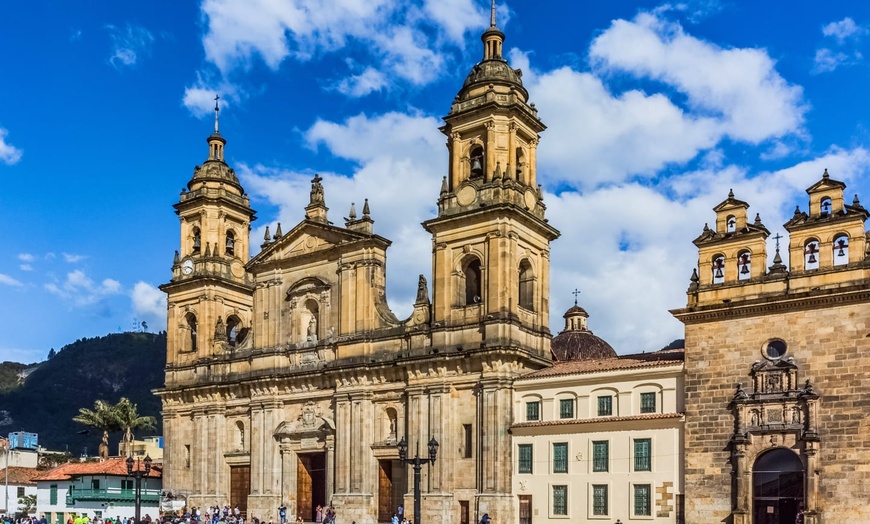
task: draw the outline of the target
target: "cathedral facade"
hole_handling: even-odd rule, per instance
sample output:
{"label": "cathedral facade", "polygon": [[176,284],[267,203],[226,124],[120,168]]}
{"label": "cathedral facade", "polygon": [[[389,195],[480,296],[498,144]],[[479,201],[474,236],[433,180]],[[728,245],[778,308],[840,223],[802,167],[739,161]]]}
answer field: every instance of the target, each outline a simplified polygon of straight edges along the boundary
{"label": "cathedral facade", "polygon": [[825,171],[820,180],[807,189],[810,204],[805,212],[798,208],[786,224],[788,264],[783,264],[778,234],[772,266],[766,267],[768,230],[757,213],[753,221],[747,212],[749,204],[730,195],[714,209],[717,220],[694,241],[699,251],[698,269],[691,277],[687,306],[672,313],[685,324],[685,486],[686,522],[729,522],[735,524],[797,522],[799,512],[806,524],[870,522],[870,422],[866,414],[870,401],[870,285],[868,281],[870,254],[864,223],[870,215],[855,196],[850,205],[845,198],[845,184],[835,180]]}
{"label": "cathedral facade", "polygon": [[411,317],[399,320],[387,306],[385,286],[388,240],[378,235],[368,203],[338,226],[329,221],[325,187],[318,176],[312,180],[309,203],[300,222],[285,233],[278,224],[252,259],[249,232],[256,215],[234,171],[224,160],[225,140],[218,130],[217,110],[207,161],[197,167],[175,207],[180,223],[180,247],[173,264],[171,281],[160,288],[168,294],[168,337],[165,387],[156,392],[162,399],[165,434],[164,488],[187,496],[188,507],[229,504],[263,520],[278,521],[277,508],[285,504],[288,515],[314,521],[315,507],[332,504],[344,522],[386,522],[401,504],[412,515],[412,468],[401,461],[397,442],[406,439],[409,457],[426,455],[431,438],[439,443],[436,460],[422,469],[422,517],[428,523],[475,522],[486,512],[495,522],[515,522],[511,459],[512,384],[515,377],[550,365],[549,294],[549,245],[560,233],[548,224],[536,170],[536,148],[543,126],[520,77],[502,57],[503,33],[497,28],[493,11],[492,23],[482,36],[484,56],[468,75],[440,129],[446,137],[450,164],[437,198],[437,215],[422,225],[432,236],[432,278],[421,276]]}

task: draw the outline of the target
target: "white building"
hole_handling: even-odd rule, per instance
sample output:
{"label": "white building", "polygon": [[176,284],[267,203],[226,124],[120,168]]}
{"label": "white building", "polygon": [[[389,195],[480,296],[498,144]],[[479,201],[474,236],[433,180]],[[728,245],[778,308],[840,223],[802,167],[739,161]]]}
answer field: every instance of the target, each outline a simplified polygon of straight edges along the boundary
{"label": "white building", "polygon": [[683,350],[673,350],[618,356],[609,345],[586,328],[587,313],[575,304],[565,315],[566,327],[552,342],[554,366],[522,376],[515,381],[513,440],[513,489],[518,499],[520,524],[562,524],[567,520],[573,522],[629,522],[682,523],[683,429]]}
{"label": "white building", "polygon": [[[98,517],[109,518],[127,518],[135,516],[135,479],[127,474],[126,458],[111,458],[101,462],[71,462],[42,473],[35,478],[37,486],[37,509],[39,514],[44,514],[49,524],[64,524],[71,516],[85,514],[92,518]],[[148,514],[153,518],[159,517],[159,503],[162,485],[162,465],[153,463],[149,474],[141,479],[141,516]],[[144,470],[144,465],[140,461],[133,469]]]}
{"label": "white building", "polygon": [[[0,515],[4,514],[15,515],[24,513],[25,507],[21,502],[23,497],[36,495],[36,484],[33,479],[38,473],[36,468],[15,466],[11,466],[0,470],[0,505]],[[29,514],[33,515],[36,509],[32,509]]]}

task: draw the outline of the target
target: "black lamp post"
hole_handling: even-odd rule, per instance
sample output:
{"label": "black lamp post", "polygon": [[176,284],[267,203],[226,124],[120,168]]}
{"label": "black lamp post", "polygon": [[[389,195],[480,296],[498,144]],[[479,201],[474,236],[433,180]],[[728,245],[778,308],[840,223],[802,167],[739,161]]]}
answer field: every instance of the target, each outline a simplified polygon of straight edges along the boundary
{"label": "black lamp post", "polygon": [[404,435],[398,444],[399,458],[402,463],[413,465],[414,471],[414,520],[413,524],[420,524],[421,500],[420,487],[421,469],[422,465],[435,462],[439,444],[433,436],[428,443],[429,458],[421,458],[418,456],[419,448],[413,459],[407,458],[407,443]]}
{"label": "black lamp post", "polygon": [[134,497],[135,515],[135,520],[134,524],[140,524],[141,502],[141,483],[142,477],[147,477],[149,474],[151,469],[152,459],[147,454],[143,461],[144,463],[144,469],[139,469],[139,459],[135,459],[136,467],[134,471],[134,460],[131,456],[126,459],[126,463],[128,476],[133,476],[135,480],[135,493]]}

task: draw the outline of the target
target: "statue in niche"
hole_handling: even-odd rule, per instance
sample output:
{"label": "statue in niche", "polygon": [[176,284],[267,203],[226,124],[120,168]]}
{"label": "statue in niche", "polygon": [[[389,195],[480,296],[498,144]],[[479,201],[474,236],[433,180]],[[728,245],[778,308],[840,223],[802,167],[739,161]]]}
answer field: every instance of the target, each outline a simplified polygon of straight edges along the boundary
{"label": "statue in niche", "polygon": [[309,321],[307,332],[307,341],[316,341],[317,339],[316,335],[317,327],[317,321],[315,316],[312,316]]}
{"label": "statue in niche", "polygon": [[759,426],[760,424],[760,418],[758,410],[752,410],[751,413],[751,425],[754,426]]}
{"label": "statue in niche", "polygon": [[226,340],[227,337],[225,324],[221,316],[219,316],[216,323],[214,336],[215,340]]}
{"label": "statue in niche", "polygon": [[781,391],[782,386],[781,375],[777,374],[771,374],[767,376],[767,392],[777,392]]}
{"label": "statue in niche", "polygon": [[792,410],[792,423],[795,424],[799,424],[800,422],[800,408],[796,407],[795,406]]}
{"label": "statue in niche", "polygon": [[[737,386],[736,391],[734,395],[734,400],[744,400],[748,398],[748,395],[744,389],[742,383],[737,383]],[[573,318],[572,321],[573,323]]]}

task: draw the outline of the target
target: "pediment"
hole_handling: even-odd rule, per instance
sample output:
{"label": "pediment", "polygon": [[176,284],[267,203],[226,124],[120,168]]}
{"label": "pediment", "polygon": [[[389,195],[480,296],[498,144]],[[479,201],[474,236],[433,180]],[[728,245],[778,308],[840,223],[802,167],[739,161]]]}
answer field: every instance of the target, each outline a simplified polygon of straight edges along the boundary
{"label": "pediment", "polygon": [[307,220],[302,222],[292,230],[265,246],[261,252],[251,260],[248,267],[311,255],[315,253],[328,251],[339,245],[361,239],[363,235],[342,228]]}

